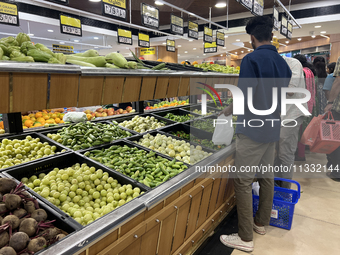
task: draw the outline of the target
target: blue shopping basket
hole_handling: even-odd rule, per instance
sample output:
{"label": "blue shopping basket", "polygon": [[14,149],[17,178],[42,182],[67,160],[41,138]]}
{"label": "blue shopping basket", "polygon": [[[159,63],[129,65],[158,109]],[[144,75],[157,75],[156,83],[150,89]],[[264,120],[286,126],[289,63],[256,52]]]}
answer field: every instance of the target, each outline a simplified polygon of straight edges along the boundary
{"label": "blue shopping basket", "polygon": [[[300,184],[297,182],[292,180],[281,178],[274,178],[275,181],[283,181],[292,183],[297,185],[298,191],[279,187],[274,187],[274,195],[270,225],[290,230],[291,228],[293,217],[295,205],[298,201],[300,197]],[[259,203],[259,196],[253,195],[253,214],[254,218],[258,209]]]}

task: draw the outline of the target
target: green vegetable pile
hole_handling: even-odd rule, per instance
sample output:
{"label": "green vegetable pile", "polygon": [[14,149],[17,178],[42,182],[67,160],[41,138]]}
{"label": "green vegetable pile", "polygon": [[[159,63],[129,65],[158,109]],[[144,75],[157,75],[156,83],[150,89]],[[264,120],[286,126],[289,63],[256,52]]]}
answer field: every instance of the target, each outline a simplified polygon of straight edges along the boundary
{"label": "green vegetable pile", "polygon": [[199,144],[208,148],[210,148],[214,150],[219,150],[226,147],[225,145],[214,145],[214,143],[210,140],[206,139],[202,139],[198,138],[195,136],[191,134],[187,134],[186,132],[182,131],[178,131],[176,132],[171,132],[172,135],[179,137],[183,139],[188,140],[195,143]]}
{"label": "green vegetable pile", "polygon": [[204,120],[197,120],[192,122],[191,125],[196,128],[201,129],[208,132],[213,133],[215,129],[214,126],[213,119],[206,119]]}
{"label": "green vegetable pile", "polygon": [[165,124],[161,121],[152,116],[140,117],[142,116],[136,116],[131,119],[132,120],[126,121],[124,121],[121,123],[118,124],[128,129],[133,130],[139,133],[143,133],[147,131],[152,130],[165,126]]}
{"label": "green vegetable pile", "polygon": [[163,117],[166,118],[176,122],[184,122],[188,121],[192,119],[194,119],[197,117],[190,115],[192,114],[182,115],[176,115],[172,113],[169,113]]}
{"label": "green vegetable pile", "polygon": [[135,147],[131,148],[126,145],[122,146],[118,145],[114,145],[107,149],[87,151],[84,155],[101,163],[138,181],[149,187],[155,187],[175,176],[187,168],[188,167],[181,162],[176,162],[176,159],[170,161],[155,154],[155,152],[148,152],[144,150],[141,150]]}
{"label": "green vegetable pile", "polygon": [[239,67],[233,68],[235,67],[228,66],[224,66],[217,64],[204,63],[200,64],[197,64],[193,66],[196,67],[201,68],[207,71],[208,70],[209,70],[217,72],[232,74],[239,74],[239,71],[240,73]]}
{"label": "green vegetable pile", "polygon": [[95,146],[111,142],[115,140],[121,139],[132,135],[131,133],[120,128],[118,125],[112,124],[96,123],[86,122],[84,123],[79,123],[71,125],[68,127],[64,127],[59,130],[57,134],[48,134],[47,136],[52,139],[65,146],[74,150],[86,149]]}
{"label": "green vegetable pile", "polygon": [[[201,110],[196,109],[192,111],[192,112],[196,114],[203,115]],[[207,113],[203,116],[209,116],[215,114],[215,112],[213,111],[207,111]]]}

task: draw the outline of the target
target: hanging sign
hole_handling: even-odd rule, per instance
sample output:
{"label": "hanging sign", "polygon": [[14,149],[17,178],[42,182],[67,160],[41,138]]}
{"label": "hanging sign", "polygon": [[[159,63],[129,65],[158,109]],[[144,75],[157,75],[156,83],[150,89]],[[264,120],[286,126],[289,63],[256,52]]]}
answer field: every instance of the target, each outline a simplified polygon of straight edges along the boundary
{"label": "hanging sign", "polygon": [[167,38],[166,43],[166,50],[171,52],[175,52],[176,50],[175,45],[175,41],[173,40],[168,40]]}
{"label": "hanging sign", "polygon": [[146,48],[149,48],[150,46],[150,39],[149,35],[141,33],[139,33],[138,36],[138,46]]}
{"label": "hanging sign", "polygon": [[0,1],[0,24],[5,24],[10,25],[19,26],[19,22],[18,9],[17,5],[13,3],[7,3]]}
{"label": "hanging sign", "polygon": [[159,9],[150,5],[143,3],[142,2],[141,6],[142,25],[143,25],[154,28],[159,28]]}
{"label": "hanging sign", "polygon": [[69,0],[46,0],[48,1],[62,4],[67,5],[69,4]]}
{"label": "hanging sign", "polygon": [[102,0],[102,14],[107,16],[121,19],[126,20],[127,15],[126,8],[126,0]]}
{"label": "hanging sign", "polygon": [[221,46],[224,47],[225,45],[225,37],[224,39],[225,34],[221,32],[218,32],[217,30],[216,37],[216,44],[217,46]]}
{"label": "hanging sign", "polygon": [[273,10],[273,18],[274,28],[275,30],[279,30],[279,12],[278,10],[274,5]]}
{"label": "hanging sign", "polygon": [[293,26],[291,22],[289,21],[288,21],[287,36],[287,37],[290,41],[292,38]]}
{"label": "hanging sign", "polygon": [[74,48],[73,46],[61,45],[56,44],[52,44],[53,52],[71,53],[74,53]]}
{"label": "hanging sign", "polygon": [[60,27],[61,33],[66,34],[68,34],[78,36],[82,36],[82,29],[81,22],[79,19],[68,16],[61,14],[60,15]]}
{"label": "hanging sign", "polygon": [[216,53],[217,51],[217,47],[216,42],[211,42],[213,43],[204,43],[204,53]]}
{"label": "hanging sign", "polygon": [[194,22],[190,21],[188,21],[188,37],[191,38],[198,40],[198,24]]}
{"label": "hanging sign", "polygon": [[213,30],[208,27],[204,27],[204,36],[203,41],[206,42],[212,43],[213,41]]}
{"label": "hanging sign", "polygon": [[132,42],[132,32],[130,30],[126,30],[118,28],[118,43],[122,44],[126,44],[130,45],[134,44]]}
{"label": "hanging sign", "polygon": [[141,48],[140,50],[140,54],[141,56],[148,55],[155,55],[156,53],[156,48],[154,47],[150,47],[152,48]]}
{"label": "hanging sign", "polygon": [[281,16],[281,26],[280,33],[285,36],[287,35],[287,32],[288,22],[286,17],[283,13]]}
{"label": "hanging sign", "polygon": [[253,4],[252,13],[255,15],[259,16],[263,16],[264,4],[264,0],[253,0]]}
{"label": "hanging sign", "polygon": [[184,34],[184,25],[183,18],[176,16],[172,14],[171,15],[171,21],[170,28],[172,33],[182,35]]}
{"label": "hanging sign", "polygon": [[276,47],[277,50],[279,50],[279,42],[278,38],[276,38],[274,37],[272,41],[272,45]]}
{"label": "hanging sign", "polygon": [[249,10],[252,11],[253,5],[253,0],[239,0],[237,1]]}

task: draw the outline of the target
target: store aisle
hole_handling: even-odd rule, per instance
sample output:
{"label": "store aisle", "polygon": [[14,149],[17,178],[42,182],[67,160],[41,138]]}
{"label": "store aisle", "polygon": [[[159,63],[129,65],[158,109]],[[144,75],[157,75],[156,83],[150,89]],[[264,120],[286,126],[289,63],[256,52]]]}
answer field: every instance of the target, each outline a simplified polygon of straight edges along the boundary
{"label": "store aisle", "polygon": [[[254,233],[255,250],[251,253],[247,253],[236,250],[232,251],[232,255],[241,255],[245,254],[262,255],[319,255],[323,254],[332,255],[338,255],[340,250],[340,245],[339,241],[340,233],[340,183],[330,180],[323,172],[324,178],[310,179],[296,179],[301,184],[302,192],[301,197],[298,203],[295,207],[292,229],[289,231],[271,226],[267,227],[267,233],[264,237]],[[307,162],[301,164],[326,164],[326,155],[310,153],[306,155]]]}

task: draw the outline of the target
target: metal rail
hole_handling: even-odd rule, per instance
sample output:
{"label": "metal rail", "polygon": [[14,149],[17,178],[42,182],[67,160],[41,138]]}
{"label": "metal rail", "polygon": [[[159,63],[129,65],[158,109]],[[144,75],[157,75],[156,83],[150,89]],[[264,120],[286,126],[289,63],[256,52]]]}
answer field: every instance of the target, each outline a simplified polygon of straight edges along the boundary
{"label": "metal rail", "polygon": [[300,28],[302,28],[302,27],[296,20],[283,4],[282,4],[280,0],[274,0],[274,2],[275,2],[281,6],[285,12],[291,19],[292,20],[293,20],[296,25]]}

